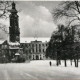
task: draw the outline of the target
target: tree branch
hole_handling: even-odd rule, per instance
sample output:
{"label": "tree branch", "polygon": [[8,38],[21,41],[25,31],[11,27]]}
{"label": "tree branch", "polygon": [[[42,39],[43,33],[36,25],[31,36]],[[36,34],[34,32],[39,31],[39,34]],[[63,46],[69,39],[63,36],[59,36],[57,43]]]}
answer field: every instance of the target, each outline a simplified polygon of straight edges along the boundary
{"label": "tree branch", "polygon": [[71,20],[68,25],[68,28],[72,22],[79,19],[76,19],[78,18]]}
{"label": "tree branch", "polygon": [[78,1],[75,1],[76,6],[79,14],[80,14],[79,6]]}

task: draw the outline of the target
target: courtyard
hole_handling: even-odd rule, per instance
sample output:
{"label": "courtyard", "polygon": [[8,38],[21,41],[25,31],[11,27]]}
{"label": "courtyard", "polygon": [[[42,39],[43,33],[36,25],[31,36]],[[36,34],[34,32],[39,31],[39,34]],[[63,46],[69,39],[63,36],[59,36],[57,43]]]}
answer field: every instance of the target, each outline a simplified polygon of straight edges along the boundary
{"label": "courtyard", "polygon": [[12,63],[0,64],[0,80],[69,80],[76,79],[80,79],[80,66],[77,68],[74,67],[74,62],[72,66],[70,66],[70,62],[68,61],[67,60],[68,66],[66,67],[64,67],[64,63],[62,60],[62,65],[58,66],[57,68],[56,63],[54,60],[51,60],[52,63],[52,66],[49,66],[49,62],[50,60],[34,60],[36,61],[32,61],[23,63]]}

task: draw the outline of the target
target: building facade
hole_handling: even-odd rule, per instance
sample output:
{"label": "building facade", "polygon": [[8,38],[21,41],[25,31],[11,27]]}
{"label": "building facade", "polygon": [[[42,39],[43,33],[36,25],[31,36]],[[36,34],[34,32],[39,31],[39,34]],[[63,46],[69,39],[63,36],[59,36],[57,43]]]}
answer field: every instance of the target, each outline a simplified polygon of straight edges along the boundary
{"label": "building facade", "polygon": [[47,57],[45,57],[46,51],[47,45],[48,47],[48,42],[44,42],[35,40],[36,41],[32,41],[29,43],[21,43],[21,47],[23,47],[23,51],[26,55],[27,53],[27,58],[30,60],[43,60]]}

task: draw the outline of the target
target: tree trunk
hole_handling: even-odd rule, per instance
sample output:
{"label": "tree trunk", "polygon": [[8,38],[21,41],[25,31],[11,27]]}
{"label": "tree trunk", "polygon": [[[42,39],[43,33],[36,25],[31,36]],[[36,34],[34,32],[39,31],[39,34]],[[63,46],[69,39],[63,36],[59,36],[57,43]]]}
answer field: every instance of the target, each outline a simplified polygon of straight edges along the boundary
{"label": "tree trunk", "polygon": [[78,60],[77,58],[77,63],[76,67],[78,67]]}
{"label": "tree trunk", "polygon": [[61,60],[59,58],[59,65],[61,65]]}
{"label": "tree trunk", "polygon": [[56,60],[56,64],[58,67],[58,60]]}
{"label": "tree trunk", "polygon": [[75,67],[78,67],[78,52],[77,55],[77,66]]}
{"label": "tree trunk", "polygon": [[58,58],[56,61],[56,64],[58,67],[59,63]]}
{"label": "tree trunk", "polygon": [[66,59],[64,60],[65,64],[65,67],[67,67]]}
{"label": "tree trunk", "polygon": [[72,59],[70,61],[71,63],[71,67],[72,65]]}
{"label": "tree trunk", "polygon": [[75,66],[76,68],[76,59],[74,59]]}

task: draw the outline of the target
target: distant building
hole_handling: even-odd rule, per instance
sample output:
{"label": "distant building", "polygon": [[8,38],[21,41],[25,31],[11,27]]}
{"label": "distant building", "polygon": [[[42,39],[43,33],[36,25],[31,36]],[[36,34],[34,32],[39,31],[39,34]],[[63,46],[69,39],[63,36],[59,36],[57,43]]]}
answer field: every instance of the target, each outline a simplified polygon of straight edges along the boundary
{"label": "distant building", "polygon": [[[3,40],[1,41],[0,39],[0,63],[9,62],[11,62],[14,58],[15,60],[18,55],[19,55],[21,54],[19,53],[23,54],[23,48],[20,48],[20,45],[17,41],[16,43],[8,42],[7,40]],[[17,53],[19,54],[16,56],[15,54]]]}
{"label": "distant building", "polygon": [[47,45],[48,47],[48,42],[44,42],[35,40],[36,41],[32,41],[29,43],[21,43],[21,47],[23,47],[23,53],[27,54],[27,58],[31,60],[43,60],[47,57],[45,57],[46,51]]}
{"label": "distant building", "polygon": [[0,40],[0,63],[2,63],[7,62],[9,58],[8,49],[8,45],[7,40]]}

